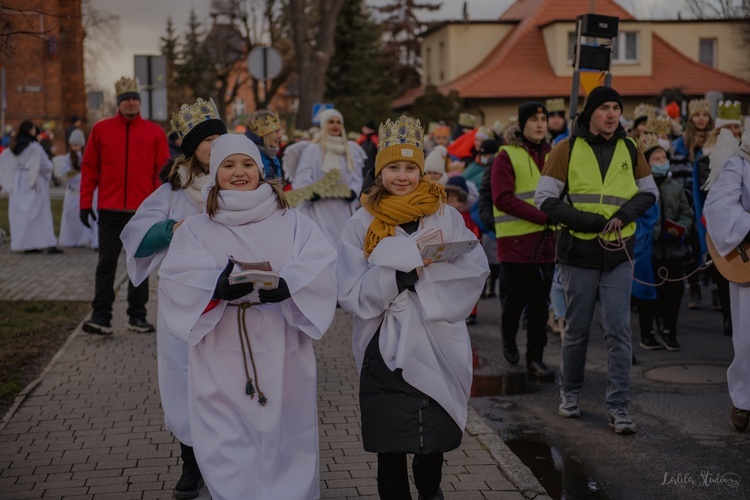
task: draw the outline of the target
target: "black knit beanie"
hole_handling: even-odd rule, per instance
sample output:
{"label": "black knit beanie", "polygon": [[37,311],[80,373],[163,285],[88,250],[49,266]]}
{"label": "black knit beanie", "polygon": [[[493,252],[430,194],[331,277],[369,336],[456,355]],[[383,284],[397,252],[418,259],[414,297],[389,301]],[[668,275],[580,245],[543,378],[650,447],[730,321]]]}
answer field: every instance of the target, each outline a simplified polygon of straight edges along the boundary
{"label": "black knit beanie", "polygon": [[211,119],[199,123],[183,138],[181,143],[180,148],[186,158],[193,156],[196,148],[205,138],[215,134],[227,134],[227,128],[223,121],[216,119]]}
{"label": "black knit beanie", "polygon": [[622,99],[619,93],[610,87],[601,86],[594,88],[588,96],[582,114],[586,117],[587,121],[591,116],[594,110],[595,110],[604,103],[613,101],[618,103],[621,109],[623,106]]}
{"label": "black knit beanie", "polygon": [[519,106],[518,111],[518,120],[520,131],[523,132],[526,123],[528,119],[540,112],[545,114],[545,116],[548,116],[548,112],[545,106],[538,102],[530,101],[524,103]]}

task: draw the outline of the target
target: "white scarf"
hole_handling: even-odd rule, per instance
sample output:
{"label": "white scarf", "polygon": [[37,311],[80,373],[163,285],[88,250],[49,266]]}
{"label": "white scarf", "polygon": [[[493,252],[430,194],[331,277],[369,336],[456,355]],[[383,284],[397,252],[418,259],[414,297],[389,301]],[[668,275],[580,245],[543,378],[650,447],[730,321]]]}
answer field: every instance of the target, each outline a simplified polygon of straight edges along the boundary
{"label": "white scarf", "polygon": [[271,186],[267,182],[259,185],[257,189],[249,191],[220,190],[218,198],[219,209],[212,219],[228,226],[237,226],[261,221],[273,214],[278,207],[278,199]]}
{"label": "white scarf", "polygon": [[322,171],[326,174],[333,170],[338,169],[340,164],[340,157],[344,156],[346,160],[348,170],[353,171],[354,166],[351,157],[347,154],[348,146],[347,141],[342,137],[328,137],[326,142],[322,146],[325,152],[322,167]]}
{"label": "white scarf", "polygon": [[[202,175],[193,177],[193,182],[186,188],[184,190],[190,200],[196,207],[201,208],[205,206],[205,202],[202,193],[203,187],[208,184],[210,179],[208,175],[202,174]],[[178,171],[180,182],[183,187],[186,184],[188,177],[187,165],[181,165]]]}

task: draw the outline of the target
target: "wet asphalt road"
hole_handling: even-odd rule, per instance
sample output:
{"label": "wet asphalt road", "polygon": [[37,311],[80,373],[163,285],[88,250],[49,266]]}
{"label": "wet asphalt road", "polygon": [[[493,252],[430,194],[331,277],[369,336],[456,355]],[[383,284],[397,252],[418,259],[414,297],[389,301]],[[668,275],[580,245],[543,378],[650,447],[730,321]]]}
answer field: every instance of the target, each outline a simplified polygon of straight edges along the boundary
{"label": "wet asphalt road", "polygon": [[[534,472],[553,498],[636,499],[750,499],[750,430],[740,434],[729,425],[730,401],[727,390],[725,371],[733,357],[731,338],[723,335],[721,313],[710,309],[710,291],[704,287],[702,309],[688,311],[686,296],[678,325],[678,340],[683,348],[679,352],[646,351],[637,346],[639,332],[635,313],[632,324],[636,362],[631,371],[631,416],[639,428],[633,436],[617,436],[608,426],[604,397],[606,389],[606,347],[601,330],[595,327],[589,345],[586,380],[580,401],[582,415],[581,419],[564,419],[557,414],[559,399],[557,383],[536,381],[525,375],[524,358],[525,332],[520,330],[518,341],[522,362],[512,368],[502,357],[499,323],[501,308],[497,298],[480,300],[479,323],[470,327],[473,348],[480,364],[475,369],[475,389],[488,395],[471,397],[470,404]],[[544,361],[552,368],[559,369],[560,337],[549,333]]]}

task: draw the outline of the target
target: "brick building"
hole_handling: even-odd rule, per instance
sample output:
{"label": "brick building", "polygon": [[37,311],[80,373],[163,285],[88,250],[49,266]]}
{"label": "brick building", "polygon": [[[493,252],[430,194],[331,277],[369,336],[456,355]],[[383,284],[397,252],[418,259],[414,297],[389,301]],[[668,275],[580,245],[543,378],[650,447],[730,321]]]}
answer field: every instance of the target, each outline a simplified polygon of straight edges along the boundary
{"label": "brick building", "polygon": [[6,123],[17,127],[20,122],[27,119],[40,126],[54,122],[55,148],[58,153],[65,151],[64,131],[73,115],[86,119],[86,98],[84,78],[83,49],[84,32],[82,24],[82,13],[81,0],[6,0],[0,6],[0,30],[4,33],[15,33],[6,40],[7,46],[0,53],[0,65],[5,71],[5,87],[6,103],[4,119]]}

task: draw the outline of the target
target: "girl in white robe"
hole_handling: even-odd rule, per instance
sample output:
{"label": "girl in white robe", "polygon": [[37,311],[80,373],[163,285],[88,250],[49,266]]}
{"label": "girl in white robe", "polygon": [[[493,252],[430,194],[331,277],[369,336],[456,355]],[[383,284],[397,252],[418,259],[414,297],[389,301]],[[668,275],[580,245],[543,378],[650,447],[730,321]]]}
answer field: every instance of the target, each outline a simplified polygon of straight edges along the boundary
{"label": "girl in white robe", "polygon": [[362,187],[362,172],[366,155],[360,146],[352,141],[347,142],[343,118],[340,112],[334,109],[327,109],[320,114],[321,131],[314,141],[305,147],[298,161],[292,185],[292,189],[299,189],[318,182],[331,170],[338,169],[341,174],[342,182],[350,188],[350,195],[346,198],[333,198],[321,197],[318,192],[311,200],[300,203],[297,207],[298,211],[308,216],[316,222],[333,246],[339,248],[341,230],[356,208],[356,202]]}
{"label": "girl in white robe", "polygon": [[[750,130],[743,134],[741,148],[737,156],[733,156],[726,162],[717,179],[708,192],[704,212],[708,233],[720,256],[726,256],[750,238]],[[750,418],[750,286],[729,282],[732,324],[732,339],[734,350],[734,359],[727,371],[728,388],[732,406],[730,421],[735,428],[741,431],[747,428]]]}
{"label": "girl in white robe", "polygon": [[[129,277],[136,287],[160,266],[166,255],[173,236],[185,218],[202,212],[204,208],[202,188],[209,183],[209,166],[211,142],[227,131],[226,126],[220,118],[213,101],[206,102],[199,98],[193,106],[183,105],[178,113],[173,114],[172,126],[180,140],[180,148],[183,155],[176,159],[168,175],[168,182],[158,188],[143,202],[123,230],[120,237],[126,253],[126,261]],[[201,474],[194,456],[188,413],[188,344],[183,340],[167,333],[163,311],[160,304],[157,315],[157,352],[160,395],[167,429],[173,433],[180,443],[183,464],[181,476],[175,488],[175,493],[182,499],[192,491],[197,497],[201,484]],[[204,112],[197,112],[199,108],[205,108]]]}
{"label": "girl in white robe", "polygon": [[467,229],[460,213],[446,204],[445,192],[441,186],[424,175],[421,124],[403,116],[395,123],[389,121],[380,127],[379,148],[375,168],[375,182],[368,194],[362,197],[362,206],[344,226],[337,267],[338,292],[340,306],[354,315],[353,349],[360,375],[360,401],[363,443],[366,451],[378,453],[378,488],[381,498],[410,498],[406,454],[414,454],[413,466],[415,483],[421,498],[443,498],[439,485],[444,452],[459,447],[465,425],[472,378],[472,359],[470,341],[465,321],[481,293],[490,268],[479,244],[468,252],[449,260],[434,261],[423,260],[415,238],[430,229],[441,231],[443,242],[471,241],[477,238]]}
{"label": "girl in white robe", "polygon": [[48,253],[63,253],[55,246],[57,242],[54,231],[50,200],[49,184],[53,171],[53,165],[43,148],[35,139],[37,130],[32,122],[24,121],[19,126],[17,134],[6,149],[0,155],[0,185],[9,195],[8,212],[11,240],[10,245],[11,251],[37,252],[46,248]]}
{"label": "girl in white robe", "polygon": [[[209,185],[205,189],[208,213],[187,218],[174,236],[160,270],[159,302],[168,332],[188,343],[188,411],[195,454],[210,492],[214,500],[248,498],[300,500],[320,497],[316,393],[316,363],[311,340],[320,338],[331,324],[336,305],[335,250],[311,219],[289,208],[280,189],[262,179],[262,161],[257,147],[243,135],[224,135],[212,142]],[[228,284],[234,264],[229,257],[245,263],[267,263],[279,276],[277,289],[254,291],[252,284]]]}
{"label": "girl in white robe", "polygon": [[85,145],[85,137],[82,130],[77,129],[72,132],[68,141],[69,151],[65,156],[60,171],[60,175],[66,188],[64,197],[59,238],[59,245],[66,247],[79,247],[87,245],[98,246],[98,240],[96,236],[98,226],[94,223],[90,229],[83,225],[79,216],[79,196],[81,176],[80,166],[82,155],[82,150]]}

